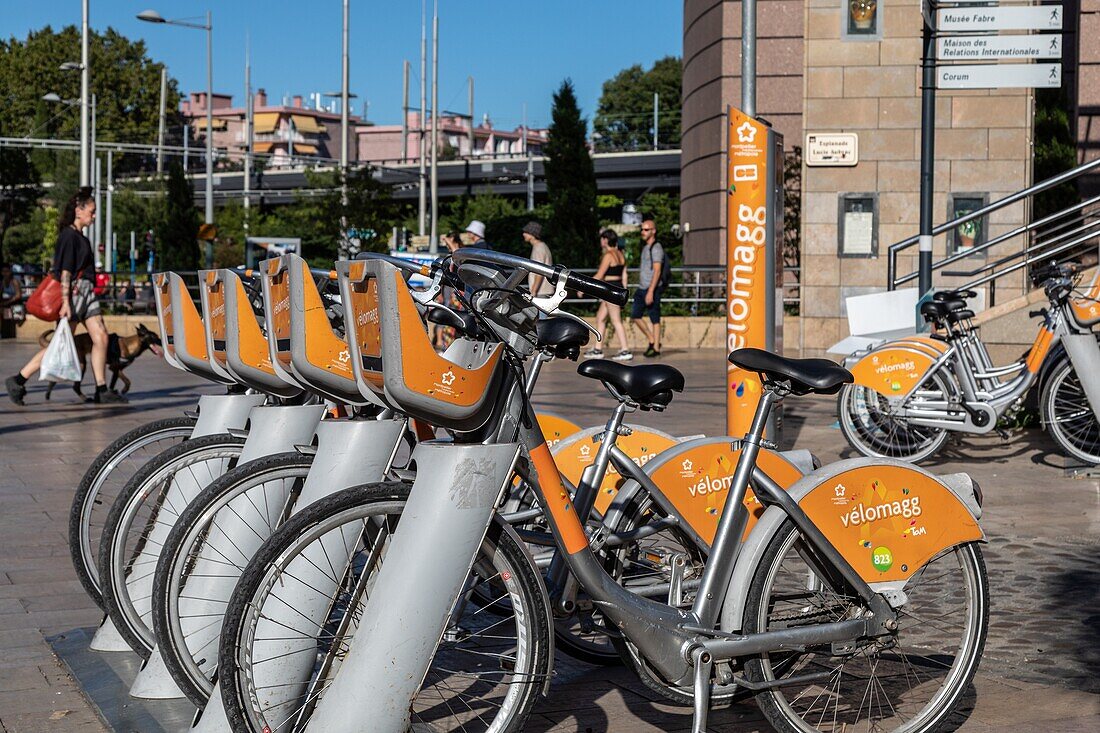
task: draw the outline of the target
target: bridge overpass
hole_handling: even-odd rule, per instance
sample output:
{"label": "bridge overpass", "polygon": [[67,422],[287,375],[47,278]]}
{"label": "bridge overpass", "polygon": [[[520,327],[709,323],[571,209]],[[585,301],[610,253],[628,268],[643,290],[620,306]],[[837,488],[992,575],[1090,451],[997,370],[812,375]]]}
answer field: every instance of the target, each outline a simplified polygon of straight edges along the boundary
{"label": "bridge overpass", "polygon": [[[593,155],[598,191],[631,200],[647,192],[678,192],[680,185],[680,149],[623,153],[603,153]],[[497,158],[439,162],[439,196],[442,200],[489,191],[501,195],[524,196],[528,187],[528,159],[523,157],[501,157]],[[266,169],[261,176],[253,176],[253,195],[271,203],[288,202],[300,196],[319,195],[327,191],[312,189],[307,178],[307,170],[318,171],[335,170],[329,165],[324,167]],[[400,200],[416,199],[418,195],[418,165],[385,163],[375,167],[375,177],[392,188],[394,197]],[[214,173],[214,199],[232,199],[242,196],[243,171]],[[535,195],[545,194],[544,157],[533,157],[530,165]],[[190,174],[197,198],[204,194],[206,180],[203,174]]]}

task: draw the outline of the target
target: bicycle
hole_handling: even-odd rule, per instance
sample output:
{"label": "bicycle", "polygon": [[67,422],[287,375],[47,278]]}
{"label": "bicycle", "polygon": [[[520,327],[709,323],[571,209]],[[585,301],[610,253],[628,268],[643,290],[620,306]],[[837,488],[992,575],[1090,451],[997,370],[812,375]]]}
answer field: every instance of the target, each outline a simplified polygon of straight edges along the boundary
{"label": "bicycle", "polygon": [[[251,556],[252,546],[293,513],[346,484],[328,474],[323,485],[310,490],[313,461],[312,450],[300,450],[242,463],[208,485],[179,516],[162,547],[153,584],[152,616],[154,633],[165,667],[182,691],[199,706],[205,703],[212,690],[215,655],[208,650],[212,639],[216,640],[221,613],[236,573]],[[347,344],[330,327],[336,316],[325,307],[303,261],[289,254],[264,264],[265,313],[287,312],[291,315],[278,324],[268,315],[268,333],[276,351],[273,358],[305,388],[322,393],[344,404],[361,400],[346,380]],[[575,320],[555,317],[538,323],[538,352],[524,385],[532,391],[542,365],[554,358],[574,358],[587,340],[588,328]],[[569,653],[600,664],[619,659],[614,647],[582,637],[586,630],[572,631],[568,617],[554,623],[558,644]],[[345,461],[343,476],[369,476],[388,472],[387,466],[356,455],[356,462]],[[429,307],[427,320],[444,320],[467,336],[475,327],[454,313],[434,313]],[[243,541],[219,525],[219,515],[249,526]],[[317,426],[320,442],[315,451],[332,450],[331,442],[320,434],[326,423]],[[561,422],[538,415],[539,424],[561,432]],[[656,434],[636,428],[635,436],[651,446]],[[397,267],[419,270],[418,266],[396,260]],[[431,298],[431,288],[417,296],[422,302]],[[326,422],[333,433],[343,423]],[[290,304],[277,310],[275,303]],[[351,455],[346,444],[338,447]],[[662,448],[675,442],[670,437]],[[381,442],[392,446],[393,438]],[[339,322],[357,320],[349,316]]]}
{"label": "bicycle", "polygon": [[1054,264],[1035,273],[1035,282],[1042,285],[1048,300],[1047,307],[1030,313],[1043,319],[1031,348],[1018,362],[995,368],[976,329],[969,323],[974,314],[966,308],[965,299],[977,295],[971,291],[942,293],[920,307],[926,319],[938,325],[941,333],[892,341],[851,359],[855,383],[842,389],[837,400],[840,426],[850,445],[864,455],[919,461],[934,455],[951,434],[985,434],[997,429],[998,421],[1038,383],[1041,420],[1054,440],[1068,456],[1089,464],[1100,464],[1100,349],[1092,328],[1100,319],[1095,296],[1077,291],[1072,267]]}
{"label": "bicycle", "polygon": [[[868,687],[849,696],[850,668],[872,657],[875,664],[938,663],[936,655],[894,653],[903,630],[908,638],[926,580],[935,594],[962,591],[960,608],[935,617],[962,619],[957,643],[926,639],[952,663],[913,715],[912,730],[931,730],[952,711],[979,662],[988,620],[988,590],[980,550],[980,493],[965,474],[943,480],[900,461],[859,459],[819,468],[786,490],[757,465],[768,415],[781,396],[835,392],[853,378],[845,369],[825,360],[791,360],[750,349],[730,354],[734,365],[763,374],[763,396],[734,468],[727,501],[693,596],[656,601],[633,594],[607,573],[596,553],[603,533],[587,534],[511,368],[480,374],[472,392],[428,399],[449,367],[426,361],[415,385],[397,383],[391,368],[423,354],[412,330],[401,331],[407,296],[384,264],[366,267],[380,302],[381,353],[363,354],[384,364],[375,382],[387,399],[415,414],[466,427],[451,443],[420,443],[413,453],[420,469],[407,498],[391,483],[328,497],[328,513],[300,514],[277,531],[242,575],[223,630],[218,666],[224,704],[239,729],[263,730],[263,725],[392,731],[442,719],[480,729],[521,730],[539,689],[548,683],[547,597],[525,582],[524,559],[505,549],[512,531],[494,511],[514,468],[533,489],[568,570],[662,681],[693,689],[696,731],[704,731],[713,688],[731,685],[759,694],[763,713],[780,729],[808,729],[804,716],[842,726],[853,716],[889,717],[881,699],[875,712],[858,705]],[[469,249],[454,253],[465,281],[481,282],[480,314],[499,340],[482,357],[523,360],[536,314],[516,286],[528,272],[615,303],[626,293],[572,273],[505,254]],[[321,665],[275,664],[266,675],[242,676],[257,660],[285,652],[290,640],[273,637],[262,596],[274,588],[296,588],[304,599],[311,585],[321,589],[315,602],[293,605],[322,631],[309,645]],[[601,381],[642,405],[668,400],[674,383],[670,374],[651,371],[601,375]],[[511,601],[511,612],[488,638],[467,603],[469,583],[489,584]],[[826,702],[852,697],[852,707],[797,711],[806,694],[827,680]],[[750,480],[765,511],[746,537],[749,512],[743,504]],[[499,380],[493,405],[471,431],[486,384]],[[440,687],[439,671],[458,668],[461,692]],[[337,557],[327,581],[318,557]],[[939,569],[953,562],[958,576],[945,583]],[[455,641],[481,642],[465,658]],[[514,270],[499,278],[475,263]],[[872,679],[878,692],[902,678]],[[788,699],[784,691],[802,686],[804,694]],[[448,635],[454,627],[469,632],[458,640]],[[454,396],[466,399],[467,410],[456,410]],[[816,663],[828,671],[804,671]]]}

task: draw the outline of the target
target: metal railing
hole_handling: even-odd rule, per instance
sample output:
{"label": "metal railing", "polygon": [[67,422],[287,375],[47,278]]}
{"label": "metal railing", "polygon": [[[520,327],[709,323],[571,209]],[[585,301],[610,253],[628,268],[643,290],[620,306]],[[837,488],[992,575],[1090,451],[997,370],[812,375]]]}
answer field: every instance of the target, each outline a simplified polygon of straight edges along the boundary
{"label": "metal railing", "polygon": [[[726,300],[726,270],[724,266],[679,266],[673,268],[672,280],[662,300],[663,304],[685,306],[690,315],[722,314]],[[118,271],[108,273],[111,280],[100,300],[123,310],[138,312],[152,311],[153,307],[151,289],[146,284],[151,278],[144,270],[134,273]],[[799,267],[786,267],[784,272],[795,273],[794,281],[783,283],[783,305],[787,308],[797,309],[800,305]],[[197,304],[199,301],[199,281],[197,271],[177,271]],[[129,280],[135,280],[137,297],[129,302],[121,297]],[[596,299],[575,297],[568,300],[565,305],[593,306],[599,303]],[[638,286],[638,269],[627,268],[628,287],[632,290]],[[594,276],[596,268],[579,268],[573,271]]]}
{"label": "metal railing", "polygon": [[[993,237],[981,244],[949,255],[932,264],[933,273],[955,263],[981,255],[985,257],[996,246],[996,256],[970,269],[943,271],[943,276],[969,279],[961,283],[952,283],[952,288],[969,289],[989,284],[989,306],[995,305],[996,285],[1000,279],[1022,270],[1026,287],[1027,268],[1036,263],[1080,258],[1095,254],[1097,249],[1095,239],[1100,236],[1100,194]],[[1086,174],[1100,172],[1100,158],[1067,171],[934,228],[933,236],[944,234],[967,222],[983,220],[991,214],[1011,205],[1034,199],[1036,195],[1077,179]],[[897,272],[898,254],[918,244],[919,236],[915,235],[888,247],[887,287],[890,291],[919,277],[918,270],[899,276]]]}

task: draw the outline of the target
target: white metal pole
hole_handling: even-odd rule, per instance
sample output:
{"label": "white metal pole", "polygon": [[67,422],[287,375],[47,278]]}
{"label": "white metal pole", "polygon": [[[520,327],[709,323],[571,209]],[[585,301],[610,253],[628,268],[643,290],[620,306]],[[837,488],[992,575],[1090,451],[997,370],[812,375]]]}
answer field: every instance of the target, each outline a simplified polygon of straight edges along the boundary
{"label": "white metal pole", "polygon": [[245,89],[245,141],[244,172],[242,185],[243,193],[243,228],[245,236],[249,235],[250,225],[251,187],[253,142],[253,117],[254,113],[250,69],[250,39],[246,34]]}
{"label": "white metal pole", "polygon": [[79,178],[81,187],[89,185],[91,171],[89,107],[90,91],[89,17],[89,0],[83,0],[82,4],[81,49],[81,82],[80,111],[81,116],[80,161],[80,169]]}
{"label": "white metal pole", "polygon": [[424,236],[426,227],[427,187],[425,147],[426,101],[427,70],[426,66],[427,46],[426,23],[426,0],[422,0],[422,25],[420,71],[420,111],[417,155],[419,160],[419,206],[418,235]]}
{"label": "white metal pole", "polygon": [[[213,93],[212,48],[212,13],[208,9],[206,17],[207,45],[207,76],[206,143],[206,173],[205,196],[205,223],[213,225],[214,219],[213,190],[213,131],[212,97]],[[213,267],[213,241],[206,241],[206,266],[208,270]]]}
{"label": "white metal pole", "polygon": [[522,146],[523,152],[526,157],[526,173],[527,207],[527,211],[533,211],[535,207],[534,198],[534,190],[533,159],[530,152],[529,145],[529,130],[527,120],[527,108],[526,103],[523,103],[522,124],[523,139]]}
{"label": "white metal pole", "polygon": [[750,117],[756,116],[756,31],[757,9],[756,0],[742,0],[742,52],[741,69],[742,97],[741,107],[743,112]]}
{"label": "white metal pole", "polygon": [[341,190],[340,249],[338,253],[341,259],[349,257],[347,232],[348,226],[347,214],[348,198],[348,190],[347,183],[349,156],[349,83],[349,0],[343,0],[343,30],[341,112],[341,127],[340,168]]}
{"label": "white metal pole", "polygon": [[156,170],[158,175],[163,174],[164,150],[166,130],[166,107],[167,85],[167,72],[166,67],[162,67],[161,72],[161,80],[160,93],[157,152]]}
{"label": "white metal pole", "polygon": [[[101,164],[99,158],[95,157],[93,161],[93,194],[96,210],[97,212],[101,211]],[[94,256],[98,261],[99,258],[99,247],[102,242],[102,218],[97,216],[92,228],[92,240]]]}
{"label": "white metal pole", "polygon": [[474,80],[473,76],[468,76],[468,97],[469,95],[468,104],[469,123],[468,134],[468,155],[472,156],[474,152],[475,143],[474,126],[475,122],[474,117]]}
{"label": "white metal pole", "polygon": [[653,146],[654,150],[658,150],[658,134],[659,112],[659,93],[654,91],[653,104]]}
{"label": "white metal pole", "polygon": [[431,141],[431,218],[430,253],[436,254],[438,250],[438,116],[439,112],[438,103],[439,32],[438,0],[434,0],[433,7],[433,50],[432,54],[433,62],[432,80]]}
{"label": "white metal pole", "polygon": [[401,158],[402,162],[406,162],[408,155],[408,131],[409,91],[410,62],[406,59],[403,63],[403,90],[402,121],[402,131],[401,135],[402,145],[402,154]]}
{"label": "white metal pole", "polygon": [[112,151],[108,150],[106,154],[106,206],[105,229],[106,236],[105,241],[104,269],[109,272],[114,270],[114,258],[113,205],[113,158]]}

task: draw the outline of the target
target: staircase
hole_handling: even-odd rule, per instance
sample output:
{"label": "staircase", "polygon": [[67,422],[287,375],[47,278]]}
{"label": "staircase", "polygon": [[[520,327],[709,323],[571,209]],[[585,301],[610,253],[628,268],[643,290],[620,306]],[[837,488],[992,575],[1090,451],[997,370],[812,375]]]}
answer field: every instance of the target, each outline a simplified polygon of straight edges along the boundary
{"label": "staircase", "polygon": [[[1033,289],[1029,275],[1033,266],[1057,262],[1074,261],[1086,267],[1096,264],[1100,231],[1100,194],[993,237],[981,244],[933,261],[933,288],[982,289],[987,306],[992,309],[1009,302],[1018,302],[1020,308]],[[979,222],[984,230],[993,214],[1007,207],[1022,204],[1031,213],[1036,195],[1065,184],[1074,184],[1081,176],[1100,172],[1100,159],[1077,167],[937,227],[933,231],[933,236],[943,236],[969,222]],[[914,254],[907,251],[917,246],[919,237],[915,235],[888,247],[888,289],[893,290],[906,283],[916,283],[919,273],[915,271],[898,275],[899,255]]]}
{"label": "staircase", "polygon": [[[982,334],[996,363],[1006,363],[1015,359],[1029,347],[1036,331],[1036,322],[1028,318],[1028,311],[1039,307],[1046,300],[1042,290],[1034,287],[1030,279],[1031,268],[1051,263],[1073,261],[1089,269],[1082,273],[1082,282],[1089,283],[1096,273],[1100,239],[1100,194],[996,236],[970,249],[955,253],[933,262],[933,288],[973,289],[983,291],[986,307],[974,321],[983,326]],[[1075,184],[1081,176],[1100,172],[1100,159],[1072,169],[935,228],[932,235],[942,237],[969,221],[988,222],[991,215],[1009,206],[1022,204],[1031,213],[1036,195],[1065,184]],[[898,275],[899,256],[910,255],[919,242],[917,235],[888,247],[888,289],[893,290],[907,283],[915,285],[919,275],[917,271]],[[915,257],[907,257],[905,261],[916,261]]]}

